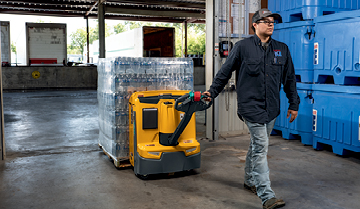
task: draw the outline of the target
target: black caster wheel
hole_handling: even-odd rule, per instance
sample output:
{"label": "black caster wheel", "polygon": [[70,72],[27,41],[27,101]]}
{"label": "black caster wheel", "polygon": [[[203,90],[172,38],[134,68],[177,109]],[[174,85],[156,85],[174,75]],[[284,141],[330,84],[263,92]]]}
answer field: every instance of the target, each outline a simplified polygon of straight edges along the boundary
{"label": "black caster wheel", "polygon": [[135,174],[136,176],[142,180],[146,180],[150,178],[148,177],[151,175],[145,174],[147,175]]}

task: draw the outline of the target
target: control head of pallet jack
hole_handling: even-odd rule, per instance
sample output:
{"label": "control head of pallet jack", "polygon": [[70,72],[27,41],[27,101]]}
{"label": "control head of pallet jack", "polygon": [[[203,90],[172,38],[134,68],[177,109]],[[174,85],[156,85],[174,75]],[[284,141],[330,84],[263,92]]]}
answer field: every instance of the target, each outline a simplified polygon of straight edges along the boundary
{"label": "control head of pallet jack", "polygon": [[[192,91],[182,96],[176,100],[175,105],[175,109],[179,111],[186,112],[191,109],[192,109],[193,112],[202,111],[208,109],[212,105],[212,101],[211,101],[208,103],[200,99],[207,98],[209,97],[206,95],[201,95],[201,91],[196,91],[194,92]],[[189,107],[190,105],[194,107],[190,108]]]}
{"label": "control head of pallet jack", "polygon": [[192,91],[180,97],[175,101],[175,107],[173,107],[177,110],[185,113],[184,117],[182,119],[174,132],[175,133],[160,133],[159,136],[159,141],[161,145],[168,146],[174,146],[178,145],[178,140],[180,136],[190,121],[192,116],[194,112],[201,111],[208,109],[212,104],[212,101],[211,101],[207,103],[201,98],[203,98],[209,97],[205,95],[201,95],[201,92],[192,92]]}

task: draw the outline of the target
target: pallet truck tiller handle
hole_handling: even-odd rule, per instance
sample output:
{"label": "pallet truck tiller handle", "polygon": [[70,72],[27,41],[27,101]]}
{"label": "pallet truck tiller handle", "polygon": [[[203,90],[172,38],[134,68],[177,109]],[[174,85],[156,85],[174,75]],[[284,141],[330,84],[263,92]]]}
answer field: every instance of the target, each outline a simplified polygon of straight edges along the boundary
{"label": "pallet truck tiller handle", "polygon": [[174,146],[178,145],[178,139],[190,121],[192,116],[194,112],[201,111],[208,109],[212,104],[212,100],[208,103],[207,103],[202,99],[209,97],[206,95],[201,95],[201,91],[193,92],[192,91],[187,94],[176,99],[175,104],[175,109],[179,111],[184,112],[185,114],[182,120],[181,120],[174,133],[161,133],[160,136],[160,144],[164,145],[165,146]]}

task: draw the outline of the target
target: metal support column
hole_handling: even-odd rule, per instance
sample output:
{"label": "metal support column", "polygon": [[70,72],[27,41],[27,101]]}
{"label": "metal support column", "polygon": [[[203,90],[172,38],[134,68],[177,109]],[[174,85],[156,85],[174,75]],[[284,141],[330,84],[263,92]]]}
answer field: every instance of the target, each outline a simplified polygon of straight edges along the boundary
{"label": "metal support column", "polygon": [[[206,89],[209,89],[214,77],[218,71],[220,66],[219,57],[219,15],[218,17],[219,11],[219,4],[218,0],[207,0],[206,3],[206,41],[207,39],[206,48]],[[212,108],[207,109],[206,128],[206,137],[212,140],[218,140],[219,136],[219,101],[217,97],[213,102]]]}
{"label": "metal support column", "polygon": [[[214,22],[213,39],[215,48],[213,56],[213,74],[215,78],[215,76],[219,70],[221,65],[220,61],[219,50],[219,15],[220,13],[219,0],[214,0],[214,14],[213,16]],[[213,104],[214,108],[213,109],[213,136],[212,140],[218,140],[219,138],[219,97],[218,97],[214,100]]]}
{"label": "metal support column", "polygon": [[89,53],[89,43],[90,45],[89,40],[89,27],[88,16],[86,16],[86,26],[87,40],[87,54],[86,52],[87,56],[87,63],[89,63],[89,56],[90,58]]}
{"label": "metal support column", "polygon": [[186,58],[188,54],[187,51],[187,39],[188,41],[187,37],[188,39],[187,28],[187,23],[186,19],[183,23],[183,25],[185,33],[185,37],[184,40],[185,38],[184,43],[185,41],[184,54]]}
{"label": "metal support column", "polygon": [[104,19],[105,13],[104,2],[103,0],[99,0],[98,7],[98,18],[99,36],[99,58],[105,58],[105,17]]}
{"label": "metal support column", "polygon": [[[1,57],[1,46],[0,48],[0,118],[1,116],[0,123],[0,151],[1,157],[0,155],[0,160],[5,160],[6,156],[5,148],[5,144],[4,127],[4,122],[3,105],[3,90],[2,77],[2,73],[1,62],[2,64]],[[1,35],[0,37],[0,44],[1,42]]]}

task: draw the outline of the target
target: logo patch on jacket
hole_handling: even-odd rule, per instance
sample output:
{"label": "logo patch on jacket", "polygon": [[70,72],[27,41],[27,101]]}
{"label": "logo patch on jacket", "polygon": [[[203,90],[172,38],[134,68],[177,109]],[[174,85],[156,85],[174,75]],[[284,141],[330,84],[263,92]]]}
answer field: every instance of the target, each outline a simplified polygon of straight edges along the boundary
{"label": "logo patch on jacket", "polygon": [[281,51],[282,50],[274,50],[274,53],[276,57],[281,57],[282,56]]}

